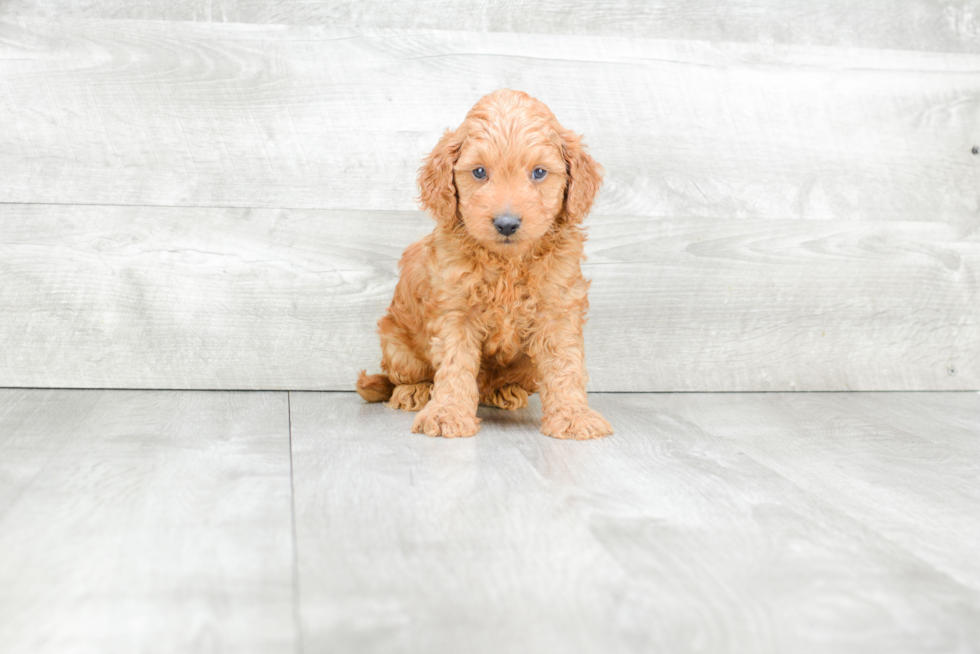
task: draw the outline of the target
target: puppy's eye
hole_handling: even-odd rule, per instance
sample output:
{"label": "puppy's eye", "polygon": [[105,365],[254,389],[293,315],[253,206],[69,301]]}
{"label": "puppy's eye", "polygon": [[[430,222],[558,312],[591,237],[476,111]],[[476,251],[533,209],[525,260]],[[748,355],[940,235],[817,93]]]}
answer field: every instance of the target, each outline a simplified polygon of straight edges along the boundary
{"label": "puppy's eye", "polygon": [[532,173],[532,179],[536,181],[540,181],[540,180],[544,179],[547,174],[547,170],[539,167],[534,169]]}
{"label": "puppy's eye", "polygon": [[481,180],[486,179],[487,175],[486,170],[482,167],[476,167],[472,172],[473,176],[477,179]]}

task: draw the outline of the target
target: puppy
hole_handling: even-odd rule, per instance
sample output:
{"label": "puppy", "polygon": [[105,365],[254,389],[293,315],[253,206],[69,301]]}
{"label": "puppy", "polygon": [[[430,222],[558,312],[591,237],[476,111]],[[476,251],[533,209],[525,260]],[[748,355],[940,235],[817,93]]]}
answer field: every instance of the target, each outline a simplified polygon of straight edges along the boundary
{"label": "puppy", "polygon": [[543,408],[542,433],[562,439],[590,439],[612,434],[609,422],[588,406],[582,329],[588,305],[588,282],[582,278],[583,241],[582,221],[589,212],[602,181],[602,169],[585,151],[578,136],[561,126],[546,105],[519,91],[499,90],[480,99],[456,130],[447,130],[419,170],[420,203],[437,222],[433,233],[408,247],[400,262],[401,275],[387,314],[379,320],[383,375],[360,374],[355,388],[369,402],[386,401],[391,408],[418,412],[411,431],[445,437],[473,436],[479,429],[478,403],[511,410],[527,406],[529,394],[539,391]]}

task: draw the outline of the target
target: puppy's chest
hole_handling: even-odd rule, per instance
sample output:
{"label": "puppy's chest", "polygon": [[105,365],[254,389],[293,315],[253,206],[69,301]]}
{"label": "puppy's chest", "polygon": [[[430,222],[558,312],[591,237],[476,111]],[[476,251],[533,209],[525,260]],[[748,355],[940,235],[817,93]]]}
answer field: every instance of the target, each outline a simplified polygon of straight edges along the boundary
{"label": "puppy's chest", "polygon": [[484,355],[508,361],[519,354],[527,334],[531,329],[537,309],[537,303],[525,279],[517,276],[507,276],[503,275],[495,279],[486,281],[474,289],[475,310],[479,315],[479,320],[485,335],[483,346]]}

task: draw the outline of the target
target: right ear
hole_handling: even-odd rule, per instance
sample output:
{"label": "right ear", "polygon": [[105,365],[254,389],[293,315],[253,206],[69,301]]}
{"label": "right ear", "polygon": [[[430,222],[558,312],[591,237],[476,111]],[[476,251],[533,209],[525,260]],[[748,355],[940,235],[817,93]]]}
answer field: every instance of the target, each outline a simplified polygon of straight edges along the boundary
{"label": "right ear", "polygon": [[424,162],[418,173],[419,200],[424,209],[441,224],[450,225],[455,222],[457,211],[457,195],[454,179],[453,168],[459,155],[463,138],[452,130],[447,130]]}

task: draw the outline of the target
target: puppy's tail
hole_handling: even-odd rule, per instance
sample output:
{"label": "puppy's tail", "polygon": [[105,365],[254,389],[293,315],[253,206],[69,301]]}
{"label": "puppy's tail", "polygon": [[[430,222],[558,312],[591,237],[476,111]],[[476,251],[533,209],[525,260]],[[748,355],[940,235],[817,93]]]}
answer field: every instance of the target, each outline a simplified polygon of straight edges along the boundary
{"label": "puppy's tail", "polygon": [[368,402],[381,402],[389,400],[394,390],[395,386],[385,374],[366,375],[366,371],[362,370],[359,375],[356,385],[357,392],[362,398]]}

